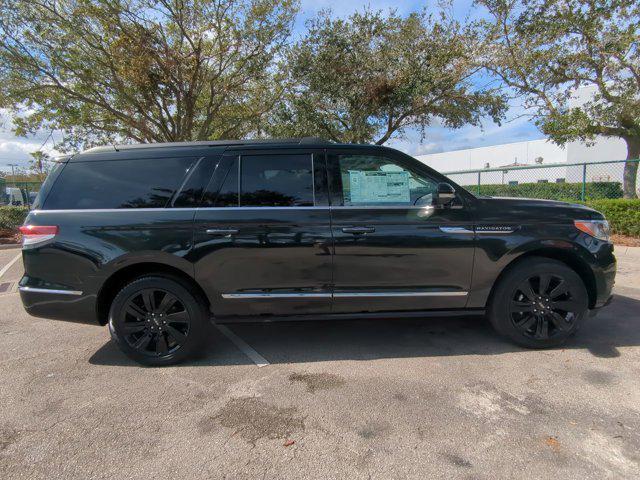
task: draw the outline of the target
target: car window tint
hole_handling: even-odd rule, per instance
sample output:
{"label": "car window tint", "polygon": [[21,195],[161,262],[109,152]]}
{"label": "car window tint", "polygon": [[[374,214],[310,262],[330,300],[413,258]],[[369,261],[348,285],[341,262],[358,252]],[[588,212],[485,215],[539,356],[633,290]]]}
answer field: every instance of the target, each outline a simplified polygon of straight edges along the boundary
{"label": "car window tint", "polygon": [[257,155],[255,156],[243,156],[241,160],[241,191],[240,202],[241,206],[314,206],[312,162],[310,155]]}
{"label": "car window tint", "polygon": [[339,155],[338,159],[342,184],[343,205],[350,206],[373,206],[377,205],[404,206],[418,205],[430,200],[429,196],[435,192],[437,183],[433,180],[417,172],[400,165],[393,160],[386,157],[367,155]]}
{"label": "car window tint", "polygon": [[156,159],[71,162],[67,164],[54,184],[46,200],[44,209],[54,209],[157,208],[166,207],[176,191],[182,184],[191,167],[197,162],[198,158],[191,157],[187,158],[160,158]]}
{"label": "car window tint", "polygon": [[221,181],[222,183],[218,193],[212,206],[219,207],[235,207],[239,206],[239,176],[239,161],[237,157],[229,161],[228,167],[225,171]]}
{"label": "car window tint", "polygon": [[58,176],[60,171],[64,169],[65,163],[61,162],[56,162],[51,170],[48,174],[39,191],[32,205],[32,209],[41,209],[44,199],[47,195]]}
{"label": "car window tint", "polygon": [[184,178],[181,186],[171,202],[171,207],[180,208],[195,207],[199,206],[203,195],[204,186],[208,183],[215,168],[218,162],[217,158],[200,157],[189,170]]}

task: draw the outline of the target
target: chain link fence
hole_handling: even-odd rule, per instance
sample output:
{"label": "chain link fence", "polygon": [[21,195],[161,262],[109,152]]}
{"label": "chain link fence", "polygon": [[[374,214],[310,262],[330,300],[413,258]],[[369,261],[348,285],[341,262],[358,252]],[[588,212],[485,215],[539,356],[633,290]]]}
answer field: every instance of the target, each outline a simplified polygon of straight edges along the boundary
{"label": "chain link fence", "polygon": [[22,206],[30,208],[34,201],[40,189],[43,182],[41,181],[20,181],[8,180],[4,178],[0,178],[0,206]]}
{"label": "chain link fence", "polygon": [[[510,197],[522,197],[571,201],[586,201],[600,199],[623,198],[623,177],[626,164],[637,166],[640,160],[618,160],[598,162],[516,166],[447,172],[442,173],[471,192],[478,195]],[[640,179],[636,171],[636,194],[640,184]]]}

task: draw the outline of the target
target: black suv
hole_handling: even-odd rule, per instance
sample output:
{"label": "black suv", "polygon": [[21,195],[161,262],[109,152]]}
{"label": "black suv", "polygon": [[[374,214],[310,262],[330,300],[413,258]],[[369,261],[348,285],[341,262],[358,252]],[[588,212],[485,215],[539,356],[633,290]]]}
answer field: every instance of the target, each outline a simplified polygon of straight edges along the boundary
{"label": "black suv", "polygon": [[415,159],[392,149],[377,146],[336,144],[316,139],[297,140],[204,142],[97,147],[61,161],[47,179],[22,228],[25,274],[19,285],[26,311],[35,316],[106,325],[123,352],[141,363],[155,365],[175,363],[195,352],[206,337],[205,331],[212,318],[218,323],[286,319],[366,318],[487,313],[496,331],[527,347],[550,347],[562,342],[577,329],[586,315],[609,302],[616,266],[605,217],[590,208],[555,201],[477,197]]}

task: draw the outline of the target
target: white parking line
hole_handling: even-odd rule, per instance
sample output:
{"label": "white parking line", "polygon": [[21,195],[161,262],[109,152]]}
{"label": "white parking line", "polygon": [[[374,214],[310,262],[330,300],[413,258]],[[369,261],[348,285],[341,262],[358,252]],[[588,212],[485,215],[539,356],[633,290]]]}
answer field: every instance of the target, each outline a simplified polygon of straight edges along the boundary
{"label": "white parking line", "polygon": [[256,351],[243,340],[235,334],[229,329],[226,326],[214,324],[214,326],[230,340],[235,344],[237,348],[250,358],[258,367],[268,366],[270,363]]}
{"label": "white parking line", "polygon": [[19,253],[19,254],[0,270],[0,278],[20,259],[23,253]]}

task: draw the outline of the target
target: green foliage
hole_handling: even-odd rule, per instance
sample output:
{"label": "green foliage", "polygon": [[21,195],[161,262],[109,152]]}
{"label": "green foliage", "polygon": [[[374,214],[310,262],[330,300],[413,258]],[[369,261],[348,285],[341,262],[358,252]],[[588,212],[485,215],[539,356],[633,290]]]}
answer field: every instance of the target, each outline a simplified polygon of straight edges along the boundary
{"label": "green foliage", "polygon": [[[525,97],[525,104],[534,114],[536,123],[545,134],[560,145],[574,140],[593,141],[597,135],[621,138],[627,143],[627,160],[640,157],[640,2],[636,0],[476,0],[488,9],[492,17],[484,23],[492,44],[491,54],[485,57],[483,63],[488,70],[502,80],[512,90]],[[625,197],[635,198],[638,163],[628,163],[625,167],[623,186]],[[576,89],[586,87],[576,98]]]}
{"label": "green foliage", "polygon": [[340,142],[384,144],[393,136],[401,136],[407,127],[418,127],[423,132],[436,119],[446,127],[457,128],[467,124],[479,125],[482,116],[491,116],[496,122],[502,117],[506,101],[494,88],[474,87],[473,78],[479,68],[476,61],[484,47],[480,33],[474,24],[462,25],[442,15],[435,17],[423,12],[415,12],[403,17],[393,12],[387,14],[366,10],[344,19],[333,18],[329,12],[323,12],[307,23],[308,31],[305,37],[289,49],[285,64],[289,86],[285,98],[274,112],[271,126],[266,131],[275,137],[319,136]]}
{"label": "green foliage", "polygon": [[243,137],[259,130],[264,118],[281,96],[280,78],[272,66],[288,40],[297,5],[295,0],[117,0],[1,0],[0,5],[0,108],[9,108],[18,135],[30,134],[40,129],[65,131],[64,143],[57,149],[71,150],[96,144],[133,141],[144,142],[180,141]]}
{"label": "green foliage", "polygon": [[0,230],[15,230],[21,225],[22,225],[28,213],[28,209],[24,207],[4,206],[0,208]]}
{"label": "green foliage", "polygon": [[39,150],[30,153],[32,159],[29,165],[29,172],[34,175],[41,179],[44,179],[54,166],[53,160],[49,154]]}
{"label": "green foliage", "polygon": [[[523,183],[516,185],[480,185],[480,195],[504,197],[537,198],[582,203],[602,213],[610,223],[613,233],[636,237],[640,237],[640,199],[623,199],[622,185],[618,182],[590,182],[586,184],[586,202],[581,202],[582,183]],[[477,184],[464,187],[471,192],[477,193]]]}
{"label": "green foliage", "polygon": [[594,200],[586,202],[588,206],[602,213],[610,223],[613,233],[636,237],[640,237],[640,199],[604,199],[600,200]]}
{"label": "green foliage", "polygon": [[[538,198],[567,201],[579,201],[582,197],[582,183],[520,183],[516,185],[500,184],[494,184],[480,185],[479,195],[489,196],[512,197],[531,198]],[[588,182],[585,186],[585,198],[590,199],[611,199],[620,198],[623,196],[622,185],[618,182]],[[469,191],[475,194],[479,193],[477,185],[470,185],[465,187]]]}

